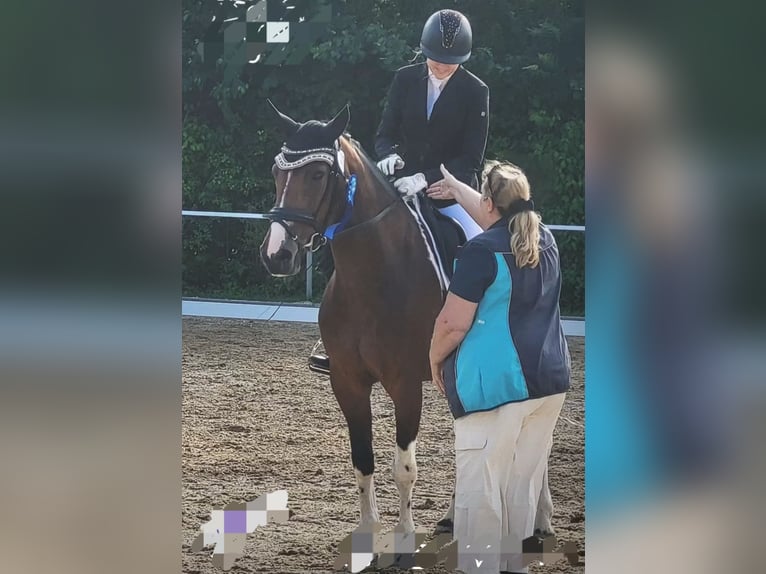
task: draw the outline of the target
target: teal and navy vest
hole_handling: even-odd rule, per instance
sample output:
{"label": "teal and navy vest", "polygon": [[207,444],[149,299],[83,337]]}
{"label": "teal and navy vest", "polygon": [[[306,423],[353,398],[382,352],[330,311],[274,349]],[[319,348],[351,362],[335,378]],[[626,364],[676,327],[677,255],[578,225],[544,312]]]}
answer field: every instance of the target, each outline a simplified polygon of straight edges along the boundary
{"label": "teal and navy vest", "polygon": [[450,408],[455,419],[474,412],[491,410],[505,404],[562,393],[568,390],[570,379],[570,357],[560,318],[559,303],[561,278],[557,245],[550,231],[542,224],[540,228],[540,261],[537,267],[519,269],[511,252],[507,219],[502,219],[485,232],[474,238],[460,250],[449,292],[478,305],[473,324],[458,348],[445,362],[444,379]]}

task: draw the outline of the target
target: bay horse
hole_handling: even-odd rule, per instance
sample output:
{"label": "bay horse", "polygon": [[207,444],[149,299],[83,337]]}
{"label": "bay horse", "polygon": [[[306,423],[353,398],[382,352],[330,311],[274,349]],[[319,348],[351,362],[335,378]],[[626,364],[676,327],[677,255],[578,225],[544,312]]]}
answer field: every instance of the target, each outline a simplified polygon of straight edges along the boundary
{"label": "bay horse", "polygon": [[[417,478],[416,443],[421,418],[423,381],[430,381],[429,348],[435,320],[443,304],[443,293],[418,225],[402,198],[355,141],[345,131],[351,115],[347,104],[330,122],[310,121],[301,124],[281,112],[269,101],[280,120],[287,137],[271,171],[276,185],[276,202],[268,217],[272,222],[260,248],[261,261],[272,276],[283,277],[295,275],[301,270],[303,250],[316,250],[329,240],[335,267],[325,291],[319,311],[319,327],[323,343],[331,359],[330,376],[332,390],[348,425],[352,462],[357,482],[362,526],[380,523],[373,478],[375,468],[372,431],[371,392],[374,384],[379,381],[394,403],[396,432],[393,475],[400,496],[399,528],[411,533],[415,528],[412,512],[412,489]],[[551,533],[550,520],[552,509],[546,471],[535,527],[544,533]],[[453,503],[441,524],[451,531],[454,496]]]}

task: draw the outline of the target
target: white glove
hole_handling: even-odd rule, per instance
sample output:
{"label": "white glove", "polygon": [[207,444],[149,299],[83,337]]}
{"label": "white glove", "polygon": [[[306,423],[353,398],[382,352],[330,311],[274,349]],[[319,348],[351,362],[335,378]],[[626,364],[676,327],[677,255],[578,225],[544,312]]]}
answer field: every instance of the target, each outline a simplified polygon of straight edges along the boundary
{"label": "white glove", "polygon": [[423,173],[418,173],[411,176],[401,178],[394,181],[394,186],[401,195],[408,196],[414,196],[420,191],[427,189],[427,181]]}
{"label": "white glove", "polygon": [[392,154],[377,163],[377,166],[380,171],[387,176],[393,175],[396,170],[401,169],[405,166],[405,162],[403,160],[398,154]]}

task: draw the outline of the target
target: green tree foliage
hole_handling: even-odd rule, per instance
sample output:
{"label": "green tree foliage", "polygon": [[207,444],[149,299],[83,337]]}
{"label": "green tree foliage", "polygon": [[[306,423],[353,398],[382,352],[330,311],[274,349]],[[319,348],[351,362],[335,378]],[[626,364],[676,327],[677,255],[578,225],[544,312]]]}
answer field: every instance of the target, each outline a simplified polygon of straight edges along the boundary
{"label": "green tree foliage", "polygon": [[[266,212],[274,202],[274,185],[270,170],[283,138],[266,98],[297,120],[329,119],[348,101],[351,105],[350,131],[368,151],[373,149],[374,135],[393,73],[398,67],[416,61],[420,33],[427,16],[440,8],[455,8],[468,15],[474,31],[474,52],[466,66],[490,86],[490,129],[486,158],[508,160],[522,167],[529,175],[535,201],[546,223],[584,224],[583,174],[584,170],[584,30],[582,1],[526,0],[413,1],[409,0],[340,0],[333,2],[332,18],[300,63],[280,65],[244,64],[236,46],[227,46],[216,63],[200,58],[197,42],[206,38],[214,15],[218,21],[245,14],[236,4],[209,0],[184,0],[183,31],[183,156],[185,209]],[[259,246],[267,229],[265,222],[185,218],[183,229],[183,295],[284,301],[305,299],[304,278],[270,279],[259,260]],[[584,234],[557,231],[563,272],[562,313],[580,315],[584,312]],[[315,290],[318,300],[327,278],[315,270]]]}

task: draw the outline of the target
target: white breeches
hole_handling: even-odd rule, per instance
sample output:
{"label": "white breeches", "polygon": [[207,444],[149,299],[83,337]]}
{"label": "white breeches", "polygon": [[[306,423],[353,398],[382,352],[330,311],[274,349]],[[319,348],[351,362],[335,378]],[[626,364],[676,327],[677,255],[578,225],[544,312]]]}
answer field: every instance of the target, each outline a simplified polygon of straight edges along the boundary
{"label": "white breeches", "polygon": [[465,231],[467,240],[471,239],[484,231],[482,229],[474,220],[458,203],[457,204],[443,208],[439,208],[439,211],[444,215],[451,217],[459,222]]}

